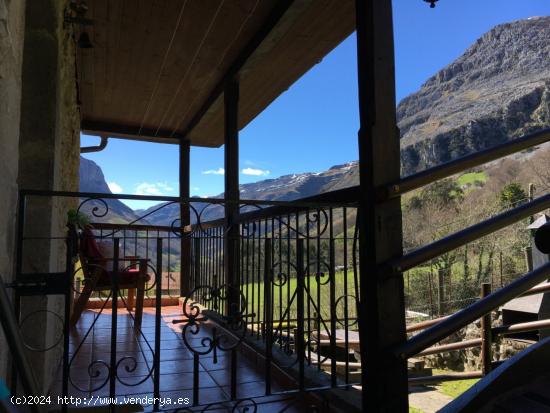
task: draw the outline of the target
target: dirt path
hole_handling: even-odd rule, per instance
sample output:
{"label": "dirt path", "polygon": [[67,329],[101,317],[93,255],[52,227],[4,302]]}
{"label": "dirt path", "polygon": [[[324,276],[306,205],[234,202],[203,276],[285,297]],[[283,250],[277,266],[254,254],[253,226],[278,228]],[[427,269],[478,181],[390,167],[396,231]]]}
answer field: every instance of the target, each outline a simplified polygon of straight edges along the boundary
{"label": "dirt path", "polygon": [[417,386],[410,389],[409,398],[409,404],[410,406],[420,410],[424,413],[435,413],[452,400],[454,400],[451,397],[441,393],[432,387]]}

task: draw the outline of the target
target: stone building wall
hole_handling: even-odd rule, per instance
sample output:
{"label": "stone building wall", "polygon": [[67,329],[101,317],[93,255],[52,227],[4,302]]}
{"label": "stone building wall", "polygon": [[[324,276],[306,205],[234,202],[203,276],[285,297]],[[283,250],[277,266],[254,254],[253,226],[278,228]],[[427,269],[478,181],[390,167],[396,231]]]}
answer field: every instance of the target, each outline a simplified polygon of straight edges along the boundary
{"label": "stone building wall", "polygon": [[[78,192],[79,188],[80,142],[80,116],[78,106],[76,80],[75,47],[72,28],[63,24],[63,10],[58,7],[57,12],[58,23],[57,27],[58,55],[56,124],[53,177],[53,190]],[[52,204],[51,226],[50,233],[55,236],[66,235],[67,211],[78,207],[79,200],[75,198],[54,198]],[[64,241],[58,241],[51,244],[50,261],[50,271],[54,272],[66,270],[66,246]],[[50,354],[45,367],[45,385],[52,385],[51,379],[57,372],[64,348],[59,344]],[[57,297],[51,297],[48,301],[48,310],[60,315],[64,314],[64,300]],[[57,339],[60,328],[59,321],[50,316],[47,320],[50,343]],[[57,2],[58,6],[64,2]]]}
{"label": "stone building wall", "polygon": [[[22,56],[18,90],[20,99],[17,103],[19,114],[12,127],[18,131],[18,141],[10,142],[14,155],[11,159],[14,165],[18,188],[27,189],[77,191],[79,179],[79,118],[75,70],[75,49],[72,26],[64,24],[63,17],[68,0],[27,1],[24,11],[24,25],[21,29],[23,38],[16,48]],[[40,240],[26,240],[23,249],[23,273],[58,272],[65,270],[65,241],[50,238],[64,236],[67,210],[75,207],[78,199],[33,197],[27,199],[24,219],[26,237],[44,237]],[[35,348],[45,348],[56,342],[62,332],[60,321],[49,312],[63,316],[63,298],[59,296],[37,296],[22,299],[21,319],[29,318],[22,328],[23,338],[27,344]],[[63,347],[59,346],[46,352],[27,352],[33,366],[33,372],[44,393],[53,382],[60,361]],[[12,228],[15,220],[13,213],[7,216]],[[0,0],[10,5],[23,3],[18,1]],[[9,254],[13,256],[13,234]],[[2,219],[7,219],[2,210]]]}
{"label": "stone building wall", "polygon": [[[25,0],[0,0],[0,169],[0,276],[5,281],[9,281],[13,278],[14,236],[17,197],[18,153],[21,94],[21,76],[24,34]],[[3,377],[7,367],[7,352],[0,351],[0,377]],[[7,345],[2,329],[0,329],[0,348],[5,349]]]}

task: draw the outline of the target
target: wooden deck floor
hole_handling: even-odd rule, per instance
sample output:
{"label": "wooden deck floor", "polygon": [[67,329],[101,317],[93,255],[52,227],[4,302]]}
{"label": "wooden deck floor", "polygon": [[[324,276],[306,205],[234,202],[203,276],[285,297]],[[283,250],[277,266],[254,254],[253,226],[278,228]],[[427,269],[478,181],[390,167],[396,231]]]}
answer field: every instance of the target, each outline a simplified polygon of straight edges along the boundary
{"label": "wooden deck floor", "polygon": [[[111,351],[111,311],[106,309],[100,313],[96,310],[86,310],[70,335],[70,358],[73,358],[70,371],[69,396],[93,399],[95,404],[103,404],[109,394],[108,367]],[[154,308],[144,308],[142,334],[136,335],[133,330],[131,316],[123,309],[119,309],[116,347],[118,367],[117,371],[116,394],[119,402],[131,397],[144,399],[153,397],[153,377],[151,373],[153,366],[155,327]],[[179,398],[179,403],[166,405],[165,409],[189,406],[193,403],[193,354],[183,342],[181,332],[183,324],[172,324],[172,319],[181,318],[181,308],[174,306],[162,307],[160,372],[160,396],[176,402]],[[258,398],[258,412],[276,412],[284,409],[288,404],[286,396],[275,396],[265,397],[265,383],[260,360],[238,352],[237,384],[237,398]],[[230,400],[230,353],[219,351],[216,363],[212,352],[199,357],[199,379],[200,387],[198,404],[202,405]],[[198,335],[193,337],[193,345],[200,345],[203,338],[212,336],[209,328],[202,328]],[[61,382],[59,376],[53,388],[52,395],[56,396],[61,393]],[[284,386],[276,381],[272,383],[272,392],[284,391]],[[144,409],[152,408],[152,403],[140,403]],[[301,411],[291,407],[284,412]],[[187,397],[190,404],[184,404]],[[95,324],[90,328],[96,316]]]}

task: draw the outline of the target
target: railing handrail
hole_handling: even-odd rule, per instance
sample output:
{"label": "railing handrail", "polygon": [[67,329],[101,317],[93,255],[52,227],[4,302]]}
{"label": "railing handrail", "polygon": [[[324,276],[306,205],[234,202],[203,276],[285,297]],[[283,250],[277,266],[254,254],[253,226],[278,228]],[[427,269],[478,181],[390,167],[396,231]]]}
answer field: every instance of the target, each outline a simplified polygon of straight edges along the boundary
{"label": "railing handrail", "polygon": [[403,344],[396,347],[393,351],[395,355],[404,359],[412,356],[418,353],[439,341],[492,311],[514,298],[518,297],[533,287],[550,277],[550,263],[547,263],[516,280],[507,286],[500,289],[477,301],[464,309],[457,312],[409,339]]}
{"label": "railing handrail", "polygon": [[528,135],[508,141],[499,145],[494,146],[428,169],[422,171],[412,175],[402,178],[398,181],[384,187],[379,190],[378,197],[381,199],[394,198],[403,194],[419,188],[441,179],[443,179],[470,168],[478,166],[515,153],[544,143],[550,141],[550,127]]}
{"label": "railing handrail", "polygon": [[[433,319],[424,321],[407,326],[406,331],[408,333],[426,329],[431,326],[440,322],[449,317],[450,316],[444,316],[437,318]],[[535,286],[524,293],[520,295],[523,297],[538,294],[550,291],[550,283],[546,283]]]}
{"label": "railing handrail", "polygon": [[92,229],[98,229],[127,230],[144,231],[151,230],[149,231],[172,232],[180,232],[181,228],[176,226],[172,227],[173,226],[152,225],[146,224],[119,223],[91,222]]}
{"label": "railing handrail", "polygon": [[[90,192],[22,189],[19,190],[20,197],[35,196],[39,196],[50,197],[55,196],[59,197],[101,199],[117,199],[149,201],[161,201],[174,203],[213,204],[222,204],[236,203],[240,205],[265,205],[271,207],[285,207],[291,210],[294,208],[308,208],[338,206],[342,206],[342,202],[336,202],[331,200],[330,194],[339,194],[339,196],[343,196],[348,193],[352,193],[360,188],[356,186],[326,193],[317,196],[288,201],[270,200],[254,200],[250,199],[228,200],[221,198],[184,197],[164,196],[150,196],[126,194],[114,194]],[[357,203],[355,199],[349,203]]]}
{"label": "railing handrail", "polygon": [[511,224],[550,207],[550,193],[529,202],[502,213],[438,240],[408,253],[397,259],[390,261],[386,267],[391,269],[394,273],[403,272],[429,260],[466,244],[472,241],[499,230]]}
{"label": "railing handrail", "polygon": [[[306,211],[317,208],[328,207],[353,207],[357,206],[357,200],[360,189],[359,185],[328,192],[313,196],[290,201],[284,201],[287,203],[278,205],[274,204],[269,201],[273,206],[257,210],[241,213],[239,216],[239,223],[245,223],[260,219]],[[224,218],[214,219],[200,224],[203,229],[220,226],[224,224]],[[191,227],[195,228],[199,225],[194,223]]]}

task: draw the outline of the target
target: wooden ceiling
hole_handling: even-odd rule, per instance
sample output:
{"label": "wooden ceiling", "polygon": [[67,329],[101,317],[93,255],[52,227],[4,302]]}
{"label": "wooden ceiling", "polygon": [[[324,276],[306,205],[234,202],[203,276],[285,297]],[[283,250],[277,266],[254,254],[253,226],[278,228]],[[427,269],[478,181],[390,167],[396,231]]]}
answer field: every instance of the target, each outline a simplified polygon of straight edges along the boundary
{"label": "wooden ceiling", "polygon": [[89,33],[94,48],[78,49],[77,62],[82,132],[176,144],[181,139],[189,139],[192,145],[214,147],[223,145],[223,79],[230,74],[236,75],[240,82],[239,125],[242,129],[301,76],[354,31],[354,0],[89,0],[86,17],[93,20],[94,24],[83,29]]}

